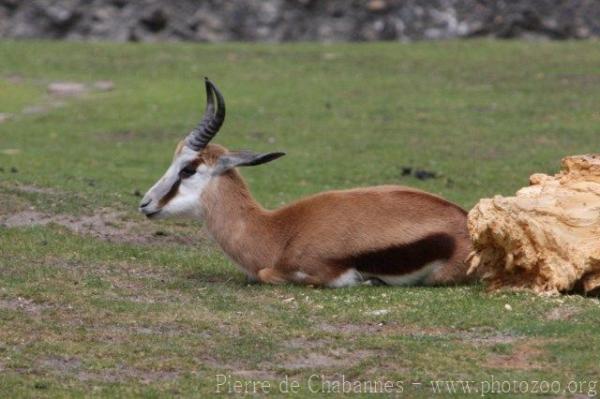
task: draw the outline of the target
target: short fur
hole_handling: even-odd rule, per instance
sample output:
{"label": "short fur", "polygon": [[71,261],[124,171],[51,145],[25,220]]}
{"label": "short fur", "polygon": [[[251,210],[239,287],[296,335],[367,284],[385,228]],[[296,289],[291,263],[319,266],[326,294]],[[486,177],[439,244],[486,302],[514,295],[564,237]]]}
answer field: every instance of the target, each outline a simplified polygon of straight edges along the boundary
{"label": "short fur", "polygon": [[205,220],[207,228],[222,248],[252,279],[267,283],[291,282],[335,287],[353,285],[365,279],[376,279],[389,284],[454,284],[468,281],[465,260],[471,249],[466,220],[466,212],[459,207],[437,196],[403,186],[385,186],[326,192],[314,195],[273,211],[263,209],[252,197],[236,167],[261,165],[281,157],[283,153],[258,154],[248,151],[229,151],[220,146],[209,144],[225,120],[225,101],[218,88],[206,77],[205,82],[207,101],[204,116],[200,122],[177,147],[172,163],[163,176],[145,195],[140,204],[140,210],[148,217],[180,216]]}
{"label": "short fur", "polygon": [[[437,196],[411,188],[393,185],[324,192],[300,200],[276,210],[266,210],[254,200],[239,172],[233,167],[208,179],[198,196],[195,210],[189,214],[202,216],[210,233],[228,256],[251,278],[264,283],[281,283],[288,282],[326,286],[352,285],[368,278],[380,278],[384,281],[404,281],[394,276],[418,276],[405,281],[429,285],[457,284],[469,281],[465,260],[471,249],[471,243],[467,229],[466,212],[458,206]],[[195,167],[203,166],[214,171],[221,158],[231,153],[221,146],[210,144],[199,152],[193,163]],[[170,197],[157,199],[164,206],[177,195],[178,181],[169,189],[162,189]],[[160,206],[144,213],[150,216],[160,213]],[[176,159],[185,147],[183,141],[176,149]]]}

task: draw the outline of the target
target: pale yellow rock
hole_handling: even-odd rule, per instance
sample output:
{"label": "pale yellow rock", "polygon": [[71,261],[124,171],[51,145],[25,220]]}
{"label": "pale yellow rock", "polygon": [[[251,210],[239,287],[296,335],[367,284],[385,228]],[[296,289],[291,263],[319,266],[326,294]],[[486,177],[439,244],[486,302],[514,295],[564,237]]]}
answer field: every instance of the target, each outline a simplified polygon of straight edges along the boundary
{"label": "pale yellow rock", "polygon": [[479,274],[490,289],[527,289],[542,294],[554,294],[577,290],[593,295],[600,290],[600,154],[565,157],[562,161],[562,171],[554,176],[535,174],[530,177],[530,185],[518,191],[515,197],[496,196],[490,199],[483,199],[469,212],[468,225],[475,249],[470,258],[470,272]]}

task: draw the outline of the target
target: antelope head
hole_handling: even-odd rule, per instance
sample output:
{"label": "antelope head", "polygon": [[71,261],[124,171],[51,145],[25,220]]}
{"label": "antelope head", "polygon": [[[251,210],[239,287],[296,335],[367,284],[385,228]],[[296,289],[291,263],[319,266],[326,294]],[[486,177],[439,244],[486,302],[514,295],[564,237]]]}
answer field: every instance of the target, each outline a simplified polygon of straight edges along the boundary
{"label": "antelope head", "polygon": [[222,95],[215,85],[205,77],[207,101],[204,117],[198,125],[177,145],[171,165],[166,172],[149,190],[144,196],[139,207],[140,211],[149,218],[163,218],[174,216],[202,218],[203,214],[203,208],[201,202],[202,193],[210,181],[219,178],[238,166],[252,166],[262,164],[281,157],[285,153],[277,152],[260,154],[249,151],[229,151],[221,146],[209,143],[219,130],[225,120],[225,103]]}

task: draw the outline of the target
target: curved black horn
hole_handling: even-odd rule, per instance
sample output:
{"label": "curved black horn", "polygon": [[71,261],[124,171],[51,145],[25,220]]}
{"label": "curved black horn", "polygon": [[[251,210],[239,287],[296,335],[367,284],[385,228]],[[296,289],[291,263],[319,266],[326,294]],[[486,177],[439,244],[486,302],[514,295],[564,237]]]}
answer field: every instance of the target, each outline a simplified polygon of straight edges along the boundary
{"label": "curved black horn", "polygon": [[[192,149],[198,151],[205,147],[218,132],[225,119],[225,103],[222,95],[216,86],[207,78],[205,78],[205,82],[207,98],[207,102],[204,116],[200,123],[190,132],[186,139],[186,145]],[[217,107],[215,111],[214,97],[216,97]]]}

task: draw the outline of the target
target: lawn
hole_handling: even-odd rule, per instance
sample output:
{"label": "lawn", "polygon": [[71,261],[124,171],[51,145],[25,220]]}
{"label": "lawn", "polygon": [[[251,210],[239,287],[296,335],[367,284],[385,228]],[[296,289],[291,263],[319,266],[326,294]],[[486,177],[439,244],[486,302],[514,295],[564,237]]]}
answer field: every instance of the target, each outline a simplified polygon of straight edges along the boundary
{"label": "lawn", "polygon": [[[229,117],[215,141],[233,149],[284,150],[289,155],[271,164],[242,170],[258,200],[271,209],[301,196],[329,189],[382,184],[409,185],[440,194],[470,209],[481,197],[513,194],[535,172],[555,173],[564,155],[594,152],[600,149],[600,54],[597,42],[506,42],[475,40],[408,44],[264,45],[129,44],[28,42],[0,42],[0,238],[0,397],[162,397],[167,396],[200,397],[243,391],[275,396],[316,397],[318,391],[334,398],[349,387],[361,398],[370,387],[386,396],[430,398],[437,391],[457,390],[453,397],[479,396],[492,390],[524,396],[583,397],[595,393],[600,371],[597,350],[600,345],[600,305],[598,299],[573,296],[549,298],[523,293],[487,293],[483,287],[425,288],[362,287],[338,289],[250,285],[194,221],[147,222],[136,210],[140,197],[167,168],[175,145],[200,118],[204,108],[203,76],[210,76],[225,94]],[[73,97],[47,93],[48,84],[59,81],[84,83],[88,89]],[[437,177],[423,180],[402,172],[408,167],[434,172]],[[113,91],[94,88],[95,81],[113,81]]]}

